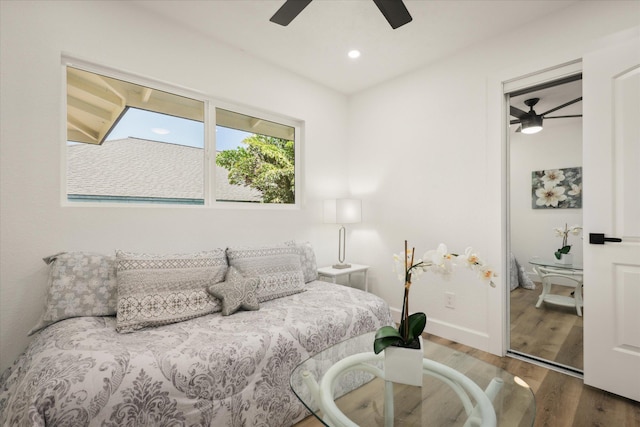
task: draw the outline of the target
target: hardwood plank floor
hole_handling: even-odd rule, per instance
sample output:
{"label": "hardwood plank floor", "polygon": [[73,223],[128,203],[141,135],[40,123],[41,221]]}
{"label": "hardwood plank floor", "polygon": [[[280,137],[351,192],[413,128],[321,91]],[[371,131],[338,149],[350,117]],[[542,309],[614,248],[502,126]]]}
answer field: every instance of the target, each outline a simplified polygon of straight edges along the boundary
{"label": "hardwood plank floor", "polygon": [[[511,317],[511,349],[534,356],[578,369],[583,371],[583,317],[577,316],[575,308],[565,307],[544,303],[538,308],[534,307],[541,292],[541,285],[537,283],[537,287],[534,291],[518,287],[512,291],[510,297],[511,307],[510,311]],[[553,285],[553,293],[570,295],[571,288]]]}
{"label": "hardwood plank floor", "polygon": [[[509,357],[500,357],[432,335],[425,335],[426,339],[449,347],[501,368],[525,380],[531,387],[536,397],[536,416],[535,427],[640,427],[640,403],[600,390],[584,385],[581,379],[577,378],[517,359]],[[321,423],[312,416],[296,424],[295,427],[321,427]],[[349,399],[348,395],[341,399]],[[363,407],[363,411],[371,410]]]}

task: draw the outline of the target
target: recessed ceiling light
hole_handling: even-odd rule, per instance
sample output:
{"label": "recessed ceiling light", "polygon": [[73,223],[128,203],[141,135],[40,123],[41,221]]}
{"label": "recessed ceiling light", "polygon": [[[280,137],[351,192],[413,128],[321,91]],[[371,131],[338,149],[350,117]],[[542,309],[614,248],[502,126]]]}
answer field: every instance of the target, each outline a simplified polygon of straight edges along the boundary
{"label": "recessed ceiling light", "polygon": [[150,130],[154,133],[161,135],[166,135],[170,133],[170,131],[166,129],[162,128],[153,128]]}
{"label": "recessed ceiling light", "polygon": [[348,52],[348,56],[353,59],[359,58],[361,54],[359,50],[357,50],[353,49],[355,50],[351,50]]}

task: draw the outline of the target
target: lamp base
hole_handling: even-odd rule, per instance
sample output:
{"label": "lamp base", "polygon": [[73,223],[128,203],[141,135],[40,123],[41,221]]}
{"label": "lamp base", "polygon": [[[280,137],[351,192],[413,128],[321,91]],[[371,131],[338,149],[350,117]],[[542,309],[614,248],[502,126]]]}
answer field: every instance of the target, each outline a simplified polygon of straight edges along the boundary
{"label": "lamp base", "polygon": [[332,265],[332,268],[337,269],[343,269],[350,268],[351,266],[351,264],[343,263],[340,263]]}

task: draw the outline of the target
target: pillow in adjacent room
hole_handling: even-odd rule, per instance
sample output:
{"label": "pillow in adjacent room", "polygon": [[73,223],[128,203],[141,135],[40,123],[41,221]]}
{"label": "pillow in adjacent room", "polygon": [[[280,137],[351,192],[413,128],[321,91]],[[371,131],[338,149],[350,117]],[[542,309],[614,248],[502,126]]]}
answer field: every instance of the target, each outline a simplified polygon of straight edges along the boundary
{"label": "pillow in adjacent room", "polygon": [[115,266],[115,257],[96,253],[84,252],[63,252],[44,258],[49,267],[48,287],[45,302],[45,309],[38,322],[28,333],[28,336],[54,323],[71,317],[112,315],[116,314],[117,294],[117,286]]}
{"label": "pillow in adjacent room", "polygon": [[207,293],[207,286],[223,281],[228,267],[224,249],[218,249],[188,254],[175,254],[163,255],[116,251],[116,260],[118,295],[116,331],[126,333],[152,326],[157,326],[182,321],[221,310],[221,302]]}
{"label": "pillow in adjacent room", "polygon": [[318,276],[316,259],[314,250],[310,242],[302,242],[288,241],[284,243],[289,246],[293,246],[297,247],[300,256],[301,266],[303,272],[304,278],[304,282],[307,283],[312,281],[317,280]]}
{"label": "pillow in adjacent room", "polygon": [[299,251],[296,246],[278,245],[258,247],[231,247],[227,249],[227,254],[229,265],[238,269],[242,275],[259,277],[258,294],[259,303],[304,291],[304,277],[301,267]]}

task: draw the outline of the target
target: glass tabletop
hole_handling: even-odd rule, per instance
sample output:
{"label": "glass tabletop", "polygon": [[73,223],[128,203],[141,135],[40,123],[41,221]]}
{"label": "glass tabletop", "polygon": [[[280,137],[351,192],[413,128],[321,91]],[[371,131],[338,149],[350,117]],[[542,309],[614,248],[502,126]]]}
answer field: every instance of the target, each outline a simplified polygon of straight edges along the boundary
{"label": "glass tabletop", "polygon": [[530,264],[545,267],[568,270],[577,271],[582,271],[583,267],[581,263],[561,264],[551,259],[537,258],[531,258],[529,261]]}
{"label": "glass tabletop", "polygon": [[[468,424],[477,414],[479,403],[474,399],[460,393],[460,387],[445,377],[429,372],[425,363],[422,387],[386,382],[374,373],[382,370],[382,353],[376,357],[372,350],[375,333],[371,332],[339,343],[306,360],[296,367],[290,377],[291,388],[300,401],[326,426],[401,426],[405,425],[422,426],[462,426],[471,425],[532,426],[535,418],[535,401],[533,393],[526,382],[502,369],[466,354],[424,339],[424,356],[430,364],[435,364],[465,376],[478,386],[484,393],[481,397],[488,396],[496,415],[497,424]],[[366,363],[345,369],[334,379],[334,367],[350,359],[362,359],[366,359]],[[327,381],[331,382],[328,398],[332,405],[327,404],[325,390]],[[348,420],[342,421],[334,416],[336,410]]]}

